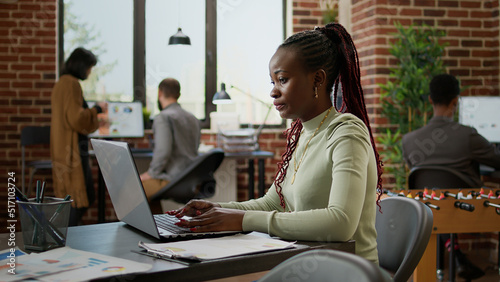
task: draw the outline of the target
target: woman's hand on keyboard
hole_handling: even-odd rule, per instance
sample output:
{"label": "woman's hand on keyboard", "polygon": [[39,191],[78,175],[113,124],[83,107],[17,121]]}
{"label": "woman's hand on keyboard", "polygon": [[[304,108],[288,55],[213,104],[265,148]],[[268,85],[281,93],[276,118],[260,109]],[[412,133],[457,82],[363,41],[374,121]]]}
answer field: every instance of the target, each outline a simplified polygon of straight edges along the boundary
{"label": "woman's hand on keyboard", "polygon": [[213,206],[208,210],[187,220],[181,220],[177,225],[185,228],[189,228],[191,232],[203,232],[226,231],[242,231],[242,223],[245,212],[246,211],[242,210],[230,209]]}
{"label": "woman's hand on keyboard", "polygon": [[177,210],[168,211],[166,212],[167,214],[176,216],[177,218],[181,218],[184,216],[194,217],[203,214],[212,209],[216,207],[220,207],[220,205],[216,203],[211,202],[204,200],[190,200],[185,206]]}

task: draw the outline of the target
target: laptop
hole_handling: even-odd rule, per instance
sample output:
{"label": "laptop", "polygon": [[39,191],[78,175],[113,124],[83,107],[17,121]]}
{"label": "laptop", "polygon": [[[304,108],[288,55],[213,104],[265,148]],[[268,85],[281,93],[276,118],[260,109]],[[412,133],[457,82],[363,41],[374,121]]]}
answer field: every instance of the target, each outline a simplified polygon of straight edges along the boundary
{"label": "laptop", "polygon": [[165,214],[153,215],[149,206],[147,198],[129,146],[126,142],[92,139],[90,140],[116,214],[119,220],[143,232],[163,241],[173,241],[200,238],[215,237],[240,233],[239,231],[230,231],[199,233],[190,232],[189,229],[174,225],[174,223],[180,221],[174,216]]}

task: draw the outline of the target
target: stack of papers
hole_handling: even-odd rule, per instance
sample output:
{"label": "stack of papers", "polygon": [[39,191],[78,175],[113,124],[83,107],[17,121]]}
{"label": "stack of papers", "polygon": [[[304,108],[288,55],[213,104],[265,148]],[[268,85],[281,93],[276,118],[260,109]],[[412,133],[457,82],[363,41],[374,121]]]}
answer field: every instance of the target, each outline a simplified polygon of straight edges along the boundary
{"label": "stack of papers", "polygon": [[15,268],[14,274],[8,273],[7,268],[8,267],[7,260],[0,261],[0,264],[5,267],[0,267],[0,281],[15,281],[29,279],[35,279],[39,281],[87,281],[92,279],[147,271],[151,269],[151,265],[99,254],[77,250],[67,247],[63,247],[40,253],[27,254],[16,257]]}
{"label": "stack of papers", "polygon": [[145,243],[139,242],[139,246],[148,251],[148,253],[161,257],[194,260],[198,261],[211,260],[236,256],[255,253],[292,248],[295,246],[295,242],[289,242],[276,239],[249,234],[236,234],[236,235],[214,238],[183,241],[168,243]]}

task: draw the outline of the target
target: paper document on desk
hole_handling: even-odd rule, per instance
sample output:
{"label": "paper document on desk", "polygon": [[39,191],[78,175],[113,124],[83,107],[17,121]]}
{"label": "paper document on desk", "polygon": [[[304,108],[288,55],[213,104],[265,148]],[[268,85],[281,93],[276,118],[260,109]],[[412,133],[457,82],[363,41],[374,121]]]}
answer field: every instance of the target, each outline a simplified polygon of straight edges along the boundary
{"label": "paper document on desk", "polygon": [[236,234],[236,235],[213,238],[191,240],[168,243],[144,243],[140,242],[139,246],[145,248],[148,252],[156,255],[168,257],[203,261],[230,257],[242,255],[290,248],[294,248],[295,242],[290,242],[249,234]]}
{"label": "paper document on desk", "polygon": [[93,279],[106,277],[147,271],[152,268],[152,265],[142,263],[138,263],[133,261],[99,254],[77,250],[67,247],[63,247],[40,253],[34,253],[17,257],[15,264],[15,274],[0,272],[0,281],[16,281],[30,279],[35,279],[39,281],[87,281]]}

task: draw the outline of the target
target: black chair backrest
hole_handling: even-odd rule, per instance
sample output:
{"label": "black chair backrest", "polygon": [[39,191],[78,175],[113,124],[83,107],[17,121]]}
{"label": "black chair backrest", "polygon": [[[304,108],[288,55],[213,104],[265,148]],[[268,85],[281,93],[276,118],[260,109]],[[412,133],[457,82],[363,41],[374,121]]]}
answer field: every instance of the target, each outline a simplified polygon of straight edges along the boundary
{"label": "black chair backrest", "polygon": [[337,281],[342,282],[348,281],[365,282],[377,282],[392,281],[390,275],[382,270],[375,264],[360,256],[354,254],[336,250],[325,249],[307,251],[294,256],[282,262],[272,269],[257,281],[260,282],[291,281],[328,281],[333,282]]}
{"label": "black chair backrest", "polygon": [[21,146],[27,146],[41,144],[49,144],[50,142],[50,126],[27,126],[22,129],[21,134]]}
{"label": "black chair backrest", "polygon": [[463,175],[455,170],[447,167],[441,166],[421,166],[419,167],[415,167],[411,169],[408,180],[408,188],[411,189],[435,188],[475,188],[473,182]]}
{"label": "black chair backrest", "polygon": [[215,193],[215,180],[213,175],[224,159],[224,150],[217,148],[197,157],[183,172],[150,198],[150,200],[169,199],[182,203],[187,203],[189,200],[197,198],[207,198],[213,196]]}
{"label": "black chair backrest", "polygon": [[406,282],[414,271],[423,255],[429,241],[432,232],[433,222],[433,214],[429,207],[417,200],[404,197],[391,197],[380,200],[381,211],[376,213],[377,246],[379,258],[379,265],[385,269],[394,273],[393,282]]}
{"label": "black chair backrest", "polygon": [[22,191],[29,195],[31,188],[31,179],[33,175],[38,168],[51,168],[51,160],[46,160],[31,162],[30,166],[34,168],[30,176],[30,180],[28,188],[26,191],[25,182],[25,171],[26,167],[25,152],[25,147],[27,146],[43,144],[50,144],[50,126],[25,126],[21,131],[21,139],[20,137],[21,149],[22,181]]}

